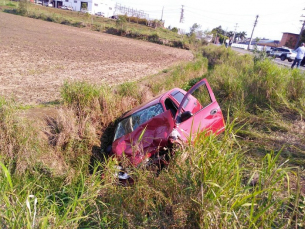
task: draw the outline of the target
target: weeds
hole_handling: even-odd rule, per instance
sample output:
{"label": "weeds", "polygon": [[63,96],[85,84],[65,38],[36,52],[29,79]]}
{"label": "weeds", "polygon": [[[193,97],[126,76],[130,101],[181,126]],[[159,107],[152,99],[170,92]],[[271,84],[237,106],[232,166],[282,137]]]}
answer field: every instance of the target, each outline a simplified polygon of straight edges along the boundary
{"label": "weeds", "polygon": [[[140,82],[128,82],[114,88],[93,85],[83,82],[66,82],[62,89],[63,103],[56,116],[46,118],[47,128],[42,131],[28,120],[19,118],[17,106],[12,101],[0,100],[0,227],[5,228],[59,228],[138,228],[229,228],[233,227],[264,228],[289,228],[304,227],[304,198],[302,192],[301,167],[290,167],[290,159],[283,157],[283,151],[295,152],[284,145],[288,143],[303,150],[302,128],[293,131],[293,123],[286,121],[291,117],[302,123],[301,115],[304,114],[304,78],[301,72],[278,68],[267,60],[253,62],[252,56],[238,56],[229,50],[214,50],[209,46],[204,52],[208,59],[212,59],[212,71],[207,73],[208,62],[206,58],[200,57],[193,62],[166,70],[166,77],[157,80],[153,77],[144,80],[145,85],[149,85],[153,95],[173,87],[190,88],[205,73],[223,110],[227,112],[227,123],[226,132],[217,138],[213,136],[200,135],[194,145],[186,146],[174,155],[169,166],[161,171],[157,176],[153,172],[139,168],[133,168],[133,176],[136,182],[131,186],[121,186],[113,176],[115,160],[111,158],[102,162],[96,160],[89,173],[89,164],[95,146],[112,138],[107,130],[122,113],[142,102],[144,95],[149,93],[146,86],[143,90]],[[281,133],[287,142],[283,143],[278,141]],[[101,147],[97,147],[97,154],[101,157]],[[260,153],[263,157],[256,157],[254,153]],[[105,168],[102,175],[99,167]],[[34,218],[34,205],[37,210]]]}

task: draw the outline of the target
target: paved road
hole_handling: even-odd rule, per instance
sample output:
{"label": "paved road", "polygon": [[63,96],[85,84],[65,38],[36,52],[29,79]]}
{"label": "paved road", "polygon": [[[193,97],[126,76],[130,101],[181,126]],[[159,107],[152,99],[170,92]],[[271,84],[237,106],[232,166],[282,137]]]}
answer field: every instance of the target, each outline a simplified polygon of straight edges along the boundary
{"label": "paved road", "polygon": [[[278,58],[272,60],[279,65],[283,66],[288,67],[290,68],[292,64],[292,62],[288,62],[288,60],[282,61]],[[240,53],[248,54],[252,54],[254,53],[247,50],[238,48],[236,48],[232,47],[232,49]],[[305,67],[300,66],[300,70],[303,70],[304,72],[305,68]]]}

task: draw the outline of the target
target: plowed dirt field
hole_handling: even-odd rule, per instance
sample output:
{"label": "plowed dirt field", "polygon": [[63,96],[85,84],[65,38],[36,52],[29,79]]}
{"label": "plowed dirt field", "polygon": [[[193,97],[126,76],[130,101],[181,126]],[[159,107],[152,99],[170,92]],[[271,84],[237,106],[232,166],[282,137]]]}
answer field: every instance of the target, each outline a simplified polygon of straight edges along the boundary
{"label": "plowed dirt field", "polygon": [[130,80],[135,80],[148,75],[154,74],[163,69],[183,61],[191,60],[194,56],[188,51],[159,45],[147,42],[135,40],[67,26],[19,16],[4,13],[0,13],[0,96],[4,96],[8,98],[13,98],[18,101],[25,104],[32,104],[47,103],[60,98],[60,89],[65,80],[70,80],[85,81],[97,84],[102,84],[104,83],[112,85]]}

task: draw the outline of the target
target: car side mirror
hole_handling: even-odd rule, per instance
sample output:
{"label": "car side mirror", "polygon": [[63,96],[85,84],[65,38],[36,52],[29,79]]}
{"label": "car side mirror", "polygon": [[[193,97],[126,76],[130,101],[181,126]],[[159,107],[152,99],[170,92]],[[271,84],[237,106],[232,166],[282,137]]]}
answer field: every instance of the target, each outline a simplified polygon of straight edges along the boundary
{"label": "car side mirror", "polygon": [[189,111],[186,111],[182,113],[181,116],[181,122],[183,122],[187,120],[188,119],[194,115]]}

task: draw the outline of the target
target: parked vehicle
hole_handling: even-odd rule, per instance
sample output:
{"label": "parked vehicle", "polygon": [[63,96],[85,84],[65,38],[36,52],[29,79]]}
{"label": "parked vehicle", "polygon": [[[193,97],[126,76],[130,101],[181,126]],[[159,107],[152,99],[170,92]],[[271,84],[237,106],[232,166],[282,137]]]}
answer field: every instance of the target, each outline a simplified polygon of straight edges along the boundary
{"label": "parked vehicle", "polygon": [[[177,145],[179,146],[186,142],[194,142],[198,134],[204,132],[207,134],[219,134],[225,130],[225,125],[222,112],[210,87],[206,79],[202,79],[187,92],[179,88],[175,88],[166,92],[150,101],[135,108],[128,112],[121,118],[117,124],[112,145],[108,146],[106,150],[107,155],[117,158],[120,162],[125,156],[132,165],[137,166],[141,164],[148,165],[167,165],[169,156]],[[119,179],[128,179],[129,176],[124,167],[118,167],[123,170],[117,174]]]}
{"label": "parked vehicle", "polygon": [[102,12],[98,12],[94,14],[97,16],[99,16],[104,17],[104,13]]}
{"label": "parked vehicle", "polygon": [[67,6],[61,6],[61,9],[66,10],[67,10]]}
{"label": "parked vehicle", "polygon": [[87,10],[88,9],[83,8],[79,11],[82,13],[85,13],[92,14],[92,12]]}
{"label": "parked vehicle", "polygon": [[270,56],[270,52],[274,50],[275,48],[274,47],[270,47],[270,48],[266,50],[267,55]]}
{"label": "parked vehicle", "polygon": [[119,17],[116,15],[112,15],[114,16],[110,16],[109,18],[117,20]]}
{"label": "parked vehicle", "polygon": [[278,57],[283,61],[287,60],[286,59],[290,62],[291,62],[295,59],[296,55],[296,52],[293,50],[288,48],[282,47],[280,48],[274,48],[274,49],[270,51],[270,56],[272,56],[276,58]]}

